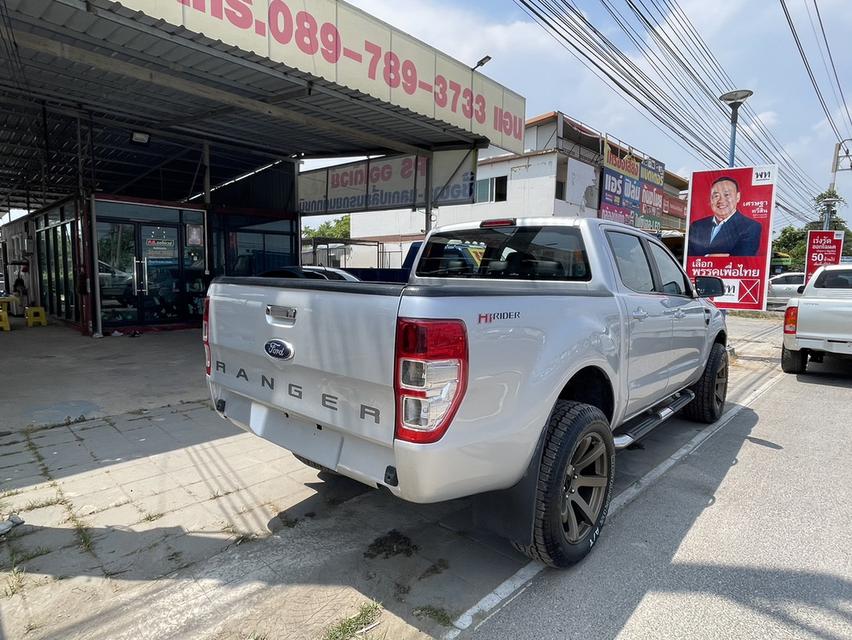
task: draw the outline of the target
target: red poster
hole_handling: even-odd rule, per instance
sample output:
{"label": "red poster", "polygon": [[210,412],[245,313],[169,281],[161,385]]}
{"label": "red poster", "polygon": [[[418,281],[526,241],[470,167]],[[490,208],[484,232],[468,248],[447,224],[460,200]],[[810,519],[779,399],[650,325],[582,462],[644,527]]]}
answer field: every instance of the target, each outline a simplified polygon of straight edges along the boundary
{"label": "red poster", "polygon": [[770,239],[775,198],[777,165],[696,172],[692,174],[688,207],[686,269],[691,278],[698,276],[713,276],[721,278],[725,282],[726,294],[713,300],[720,308],[762,310],[765,306],[771,247]]}
{"label": "red poster", "polygon": [[840,264],[845,233],[841,231],[816,231],[812,230],[808,232],[806,258],[806,275],[805,282],[809,281],[811,277],[820,266]]}

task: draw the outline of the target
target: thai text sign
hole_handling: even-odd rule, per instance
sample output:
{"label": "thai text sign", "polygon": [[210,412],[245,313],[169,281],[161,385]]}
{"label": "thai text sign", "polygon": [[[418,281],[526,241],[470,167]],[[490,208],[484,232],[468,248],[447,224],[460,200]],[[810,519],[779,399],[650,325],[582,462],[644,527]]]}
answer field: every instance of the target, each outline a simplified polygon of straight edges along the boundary
{"label": "thai text sign", "polygon": [[604,165],[600,217],[651,231],[659,231],[661,227],[661,218],[663,203],[664,164],[651,158],[643,160],[631,155],[622,156],[607,141],[604,148]]}
{"label": "thai text sign", "polygon": [[818,268],[824,265],[831,265],[840,264],[845,234],[845,231],[820,231],[810,230],[808,234],[806,256],[806,273],[805,282],[807,283]]}
{"label": "thai text sign", "polygon": [[[312,215],[425,207],[427,158],[411,156],[395,156],[378,158],[301,173],[298,179],[300,212],[305,215]],[[474,150],[448,150],[434,152],[432,162],[433,206],[472,203],[476,178],[476,164],[478,153]]]}
{"label": "thai text sign", "polygon": [[721,278],[725,284],[726,294],[713,300],[720,308],[761,310],[765,308],[767,284],[771,254],[770,241],[778,169],[775,165],[696,172],[692,174],[688,207],[686,269],[691,279],[697,276],[713,276]]}
{"label": "thai text sign", "polygon": [[525,106],[524,98],[471,69],[466,65],[340,0],[118,0],[124,6],[310,74],[488,138],[494,145],[515,153],[523,152]]}

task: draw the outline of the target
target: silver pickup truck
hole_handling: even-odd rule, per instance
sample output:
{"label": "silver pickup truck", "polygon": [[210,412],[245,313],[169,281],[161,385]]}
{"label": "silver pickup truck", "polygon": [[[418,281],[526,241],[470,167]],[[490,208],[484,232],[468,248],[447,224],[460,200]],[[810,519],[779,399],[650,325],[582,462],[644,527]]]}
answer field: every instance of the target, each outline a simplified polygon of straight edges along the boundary
{"label": "silver pickup truck", "polygon": [[782,353],[782,370],[787,373],[805,373],[808,361],[821,362],[825,354],[852,356],[852,265],[834,265],[821,267],[799,291],[800,297],[789,299],[785,314]]}
{"label": "silver pickup truck", "polygon": [[211,285],[205,311],[204,332],[209,387],[217,412],[239,426],[292,451],[307,464],[350,477],[411,502],[430,503],[472,495],[477,522],[512,540],[518,549],[552,566],[567,566],[581,560],[594,544],[605,521],[613,485],[615,449],[627,447],[681,409],[690,418],[710,424],[721,416],[727,393],[727,334],[723,315],[706,297],[723,294],[722,281],[711,277],[692,282],[660,241],[636,229],[598,219],[498,219],[437,229],[427,237],[407,285],[221,277]]}

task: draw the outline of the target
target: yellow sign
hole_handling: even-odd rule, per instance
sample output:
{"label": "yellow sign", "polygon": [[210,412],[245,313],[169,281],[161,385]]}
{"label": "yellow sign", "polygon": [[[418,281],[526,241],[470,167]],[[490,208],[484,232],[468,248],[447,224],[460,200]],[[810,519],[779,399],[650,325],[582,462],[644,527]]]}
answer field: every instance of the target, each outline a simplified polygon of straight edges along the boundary
{"label": "yellow sign", "polygon": [[488,138],[494,145],[515,153],[523,152],[525,99],[441,52],[340,0],[118,0],[124,6],[310,74]]}

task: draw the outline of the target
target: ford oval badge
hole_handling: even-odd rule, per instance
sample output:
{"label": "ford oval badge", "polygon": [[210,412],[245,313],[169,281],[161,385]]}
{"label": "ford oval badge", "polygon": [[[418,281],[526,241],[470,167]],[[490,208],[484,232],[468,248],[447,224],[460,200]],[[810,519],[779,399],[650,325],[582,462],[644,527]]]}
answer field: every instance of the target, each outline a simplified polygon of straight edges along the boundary
{"label": "ford oval badge", "polygon": [[286,342],[278,339],[274,339],[267,342],[264,347],[266,354],[273,358],[283,360],[289,360],[293,358],[294,354],[294,350],[292,346]]}

